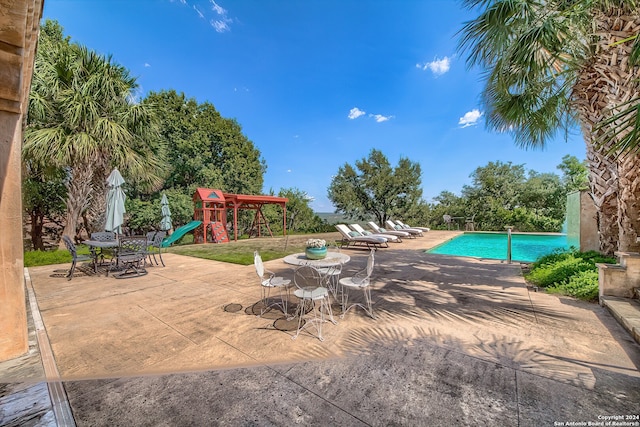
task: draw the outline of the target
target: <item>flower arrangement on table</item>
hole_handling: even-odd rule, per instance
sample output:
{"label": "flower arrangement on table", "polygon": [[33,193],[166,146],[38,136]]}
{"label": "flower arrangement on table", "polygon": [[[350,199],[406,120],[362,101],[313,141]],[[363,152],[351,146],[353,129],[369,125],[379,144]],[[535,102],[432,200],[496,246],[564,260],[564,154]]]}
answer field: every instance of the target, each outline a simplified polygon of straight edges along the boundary
{"label": "flower arrangement on table", "polygon": [[326,241],[322,239],[308,239],[306,242],[306,247],[305,254],[308,259],[316,260],[325,258],[327,253]]}
{"label": "flower arrangement on table", "polygon": [[322,239],[308,239],[306,242],[306,247],[309,248],[319,248],[326,247],[326,241]]}

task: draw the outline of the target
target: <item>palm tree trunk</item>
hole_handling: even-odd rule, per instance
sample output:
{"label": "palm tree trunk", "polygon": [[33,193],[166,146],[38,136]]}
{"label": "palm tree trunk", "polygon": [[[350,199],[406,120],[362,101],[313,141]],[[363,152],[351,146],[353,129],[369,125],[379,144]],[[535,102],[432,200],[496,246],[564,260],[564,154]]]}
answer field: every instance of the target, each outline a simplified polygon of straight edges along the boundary
{"label": "palm tree trunk", "polygon": [[[65,226],[62,234],[75,238],[77,235],[78,222],[82,213],[89,205],[91,195],[93,171],[91,165],[83,164],[79,164],[70,171],[72,175],[68,181],[67,188],[67,203],[66,201],[67,210],[65,216]],[[64,244],[61,240],[59,247],[64,249]]]}
{"label": "palm tree trunk", "polygon": [[[609,70],[608,77],[610,90],[607,94],[607,104],[611,107],[607,114],[615,114],[619,112],[617,107],[640,97],[640,67],[630,65],[629,60],[632,49],[632,40],[621,44],[621,41],[640,33],[640,14],[636,11],[631,11],[620,8],[613,8],[604,13],[597,16],[596,23],[597,32],[600,37],[598,49]],[[640,245],[637,240],[640,229],[640,159],[636,153],[621,155],[619,152],[616,161],[618,180],[617,203],[618,231],[618,250],[626,252],[640,252]],[[617,129],[616,138],[622,138],[632,130],[628,127]]]}
{"label": "palm tree trunk", "polygon": [[597,145],[598,138],[604,131],[597,128],[597,124],[603,120],[602,100],[606,93],[606,88],[602,84],[602,80],[597,78],[597,73],[594,67],[589,67],[582,72],[574,90],[574,100],[579,112],[586,144],[586,154],[589,170],[589,181],[592,198],[596,207],[600,249],[603,254],[612,255],[617,249],[619,231],[618,226],[618,213],[617,200],[618,184],[617,169],[615,159],[612,155],[607,154],[609,147]]}
{"label": "palm tree trunk", "polygon": [[591,194],[598,213],[598,229],[600,236],[600,251],[610,256],[616,251],[631,251],[639,249],[636,239],[639,222],[640,184],[639,180],[640,164],[637,157],[623,158],[611,153],[610,149],[617,140],[603,138],[609,129],[597,126],[617,111],[616,107],[639,95],[639,85],[637,81],[638,67],[629,67],[630,43],[614,44],[619,41],[636,34],[640,28],[640,15],[620,8],[613,8],[603,12],[595,12],[594,20],[596,24],[595,35],[598,39],[592,60],[585,65],[574,88],[574,102],[579,112],[587,147],[587,158],[589,165]]}

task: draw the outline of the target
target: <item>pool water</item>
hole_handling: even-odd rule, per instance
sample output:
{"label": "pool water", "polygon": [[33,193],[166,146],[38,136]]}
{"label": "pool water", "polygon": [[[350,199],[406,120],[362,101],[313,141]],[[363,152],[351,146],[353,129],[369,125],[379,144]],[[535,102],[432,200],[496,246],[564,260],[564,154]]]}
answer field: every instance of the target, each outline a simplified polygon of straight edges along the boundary
{"label": "pool water", "polygon": [[[507,260],[507,233],[465,233],[428,251],[428,253]],[[527,234],[513,233],[512,238],[512,261],[532,262],[541,256],[552,253],[555,249],[568,249],[567,236],[563,234]]]}

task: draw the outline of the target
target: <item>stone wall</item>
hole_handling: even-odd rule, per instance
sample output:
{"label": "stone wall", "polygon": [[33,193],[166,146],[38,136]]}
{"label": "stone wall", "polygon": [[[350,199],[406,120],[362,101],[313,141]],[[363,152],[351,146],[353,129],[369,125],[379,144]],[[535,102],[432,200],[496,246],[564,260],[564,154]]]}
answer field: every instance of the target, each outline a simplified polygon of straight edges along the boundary
{"label": "stone wall", "polygon": [[0,240],[0,326],[0,360],[7,360],[25,353],[28,349],[27,323],[23,274],[21,174],[22,123],[27,111],[28,97],[33,69],[40,20],[42,15],[43,0],[0,0],[0,232],[2,236]]}

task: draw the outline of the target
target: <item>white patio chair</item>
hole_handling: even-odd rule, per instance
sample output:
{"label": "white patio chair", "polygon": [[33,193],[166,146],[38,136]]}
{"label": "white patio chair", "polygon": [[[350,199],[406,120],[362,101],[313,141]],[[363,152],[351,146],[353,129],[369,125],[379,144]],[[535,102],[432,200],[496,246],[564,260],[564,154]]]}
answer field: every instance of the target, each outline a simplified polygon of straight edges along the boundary
{"label": "white patio chair", "polygon": [[[373,271],[374,263],[374,251],[371,249],[367,262],[366,268],[360,271],[351,277],[346,277],[339,280],[339,285],[341,286],[342,304],[342,313],[340,317],[343,319],[348,310],[356,306],[363,308],[368,315],[374,319],[377,319],[373,312],[372,303],[370,284],[370,278]],[[364,303],[354,303],[348,306],[349,292],[351,289],[362,289],[364,296]]]}
{"label": "white patio chair", "polygon": [[[262,296],[261,301],[263,305],[260,315],[261,316],[271,307],[275,306],[280,307],[284,314],[288,314],[289,287],[292,280],[285,279],[266,269],[265,268],[261,257],[256,250],[254,253],[254,264],[256,273],[260,279],[261,284]],[[270,291],[275,288],[279,290],[279,300],[277,300],[270,302]]]}
{"label": "white patio chair", "polygon": [[[327,286],[332,295],[337,302],[338,300],[337,296],[338,294],[338,283],[341,273],[343,265],[341,264],[337,265],[324,267],[316,267],[319,272],[325,277]],[[328,252],[340,252],[340,247],[334,244],[327,246]]]}
{"label": "white patio chair", "polygon": [[391,220],[387,220],[386,225],[395,230],[407,232],[414,236],[421,237],[423,236],[423,231],[419,229],[415,228],[405,228],[395,223]]}
{"label": "white patio chair", "polygon": [[400,238],[407,238],[411,239],[415,237],[408,232],[394,229],[392,230],[388,230],[382,227],[379,227],[375,222],[371,221],[367,223],[367,224],[370,229],[374,232],[380,234],[388,234],[396,236]]}
{"label": "white patio chair", "polygon": [[342,224],[336,224],[335,227],[342,234],[342,239],[340,243],[342,247],[361,246],[365,246],[368,248],[388,248],[388,241],[386,238],[377,236],[364,236],[359,233],[349,229],[348,225]]}
{"label": "white patio chair", "polygon": [[402,242],[400,236],[390,234],[378,233],[373,233],[369,231],[364,230],[359,224],[355,223],[353,224],[349,224],[349,227],[353,230],[359,233],[364,236],[369,236],[382,237],[388,240],[389,242],[398,243]]}
{"label": "white patio chair", "polygon": [[[296,311],[296,316],[298,316],[298,327],[296,333],[291,339],[296,339],[302,330],[308,327],[315,326],[317,336],[320,341],[324,340],[322,333],[322,324],[326,321],[324,317],[326,312],[329,316],[329,320],[335,324],[336,322],[333,316],[329,295],[329,291],[327,287],[323,286],[326,282],[327,278],[322,273],[312,266],[304,265],[296,269],[294,276],[294,281],[296,288],[293,294],[301,300]],[[309,319],[310,315],[314,317]]]}

